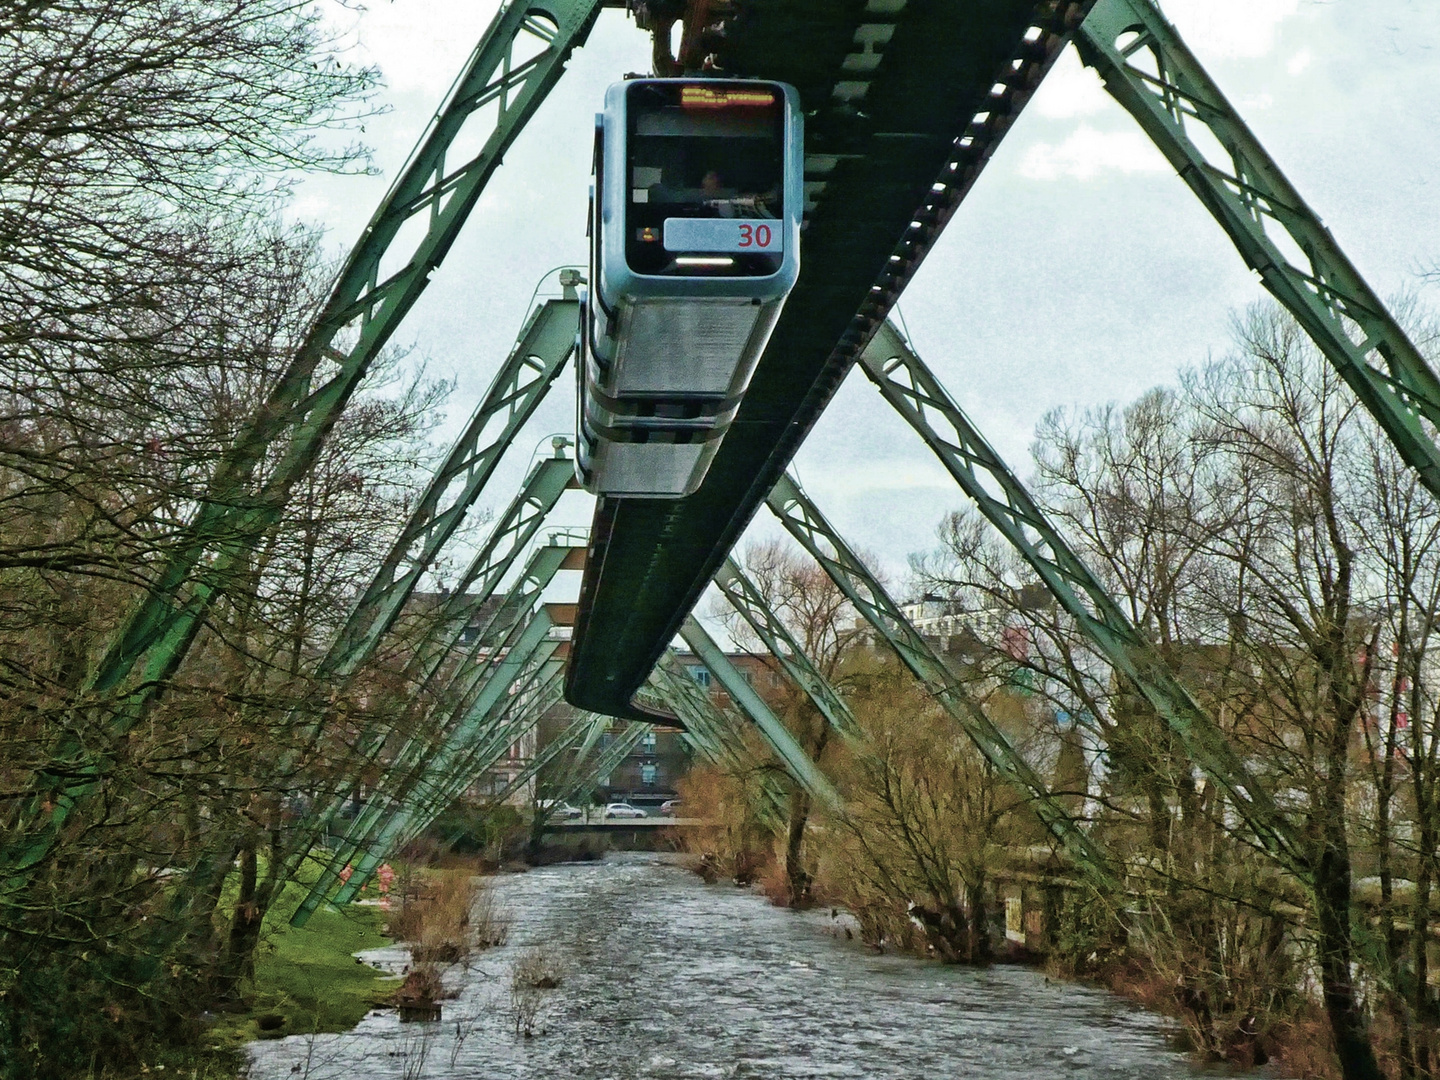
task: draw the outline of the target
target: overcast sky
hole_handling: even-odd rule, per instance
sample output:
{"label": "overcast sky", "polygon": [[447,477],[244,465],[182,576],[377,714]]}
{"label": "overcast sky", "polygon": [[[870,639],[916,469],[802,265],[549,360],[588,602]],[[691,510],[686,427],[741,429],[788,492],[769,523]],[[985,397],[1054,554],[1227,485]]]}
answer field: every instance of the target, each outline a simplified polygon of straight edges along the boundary
{"label": "overcast sky", "polygon": [[[1265,295],[1218,226],[1071,50],[1063,57],[1013,128],[905,293],[900,308],[917,350],[1013,467],[1028,475],[1028,446],[1045,411],[1123,402],[1228,348],[1231,314]],[[1440,307],[1440,289],[1423,284],[1419,271],[1440,261],[1440,4],[1432,0],[1164,0],[1162,7],[1289,177],[1382,297],[1413,290]],[[627,72],[648,70],[648,41],[620,11],[606,10],[556,90],[510,152],[455,247],[395,339],[458,384],[444,432],[456,433],[512,344],[537,281],[555,265],[582,262],[591,126],[605,87]],[[362,13],[335,10],[359,58],[380,66],[389,113],[364,125],[380,176],[306,180],[291,210],[294,216],[324,225],[336,253],[352,243],[495,11],[494,0],[372,0]],[[899,585],[909,553],[931,548],[937,522],[963,498],[941,466],[857,371],[836,397],[795,460],[803,484],[852,543],[876,555]],[[519,483],[536,445],[573,425],[573,385],[567,375],[514,449],[485,504],[502,507]],[[566,495],[565,520],[588,524],[588,497]],[[751,535],[775,530],[762,511]]]}

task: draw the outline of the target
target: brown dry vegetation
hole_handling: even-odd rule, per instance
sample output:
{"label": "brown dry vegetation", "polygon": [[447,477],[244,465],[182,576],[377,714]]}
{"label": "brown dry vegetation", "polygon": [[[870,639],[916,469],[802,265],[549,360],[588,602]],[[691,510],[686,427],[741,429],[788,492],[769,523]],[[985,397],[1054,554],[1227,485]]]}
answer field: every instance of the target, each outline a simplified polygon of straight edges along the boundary
{"label": "brown dry vegetation", "polygon": [[[797,903],[799,884],[854,913],[868,944],[959,962],[986,962],[1011,934],[1062,974],[1094,980],[1177,1017],[1196,1055],[1248,1066],[1270,1059],[1286,1074],[1353,1080],[1433,1080],[1440,1072],[1434,894],[1440,871],[1440,509],[1292,320],[1264,304],[1236,317],[1234,353],[1125,406],[1047,416],[1034,446],[1035,494],[1064,536],[1204,710],[1287,820],[1293,839],[1281,849],[1258,842],[1237,790],[1197,767],[1183,737],[1036,580],[1034,569],[970,510],[946,517],[935,553],[915,559],[913,588],[944,614],[932,641],[954,675],[1039,774],[1061,806],[1106,854],[1103,890],[1047,836],[1029,805],[888,652],[882,637],[844,645],[826,666],[863,731],[857,744],[817,740],[789,691],[772,694],[772,707],[814,755],[846,801],[844,814],[816,817],[763,751],[698,772],[685,794],[692,811],[720,823],[693,842],[710,874],[756,879],[777,902]],[[793,585],[808,579],[771,545],[757,552],[756,577],[797,638],[813,632]],[[853,627],[854,611],[822,604],[821,618]],[[1435,327],[1413,320],[1422,349],[1440,340]]]}

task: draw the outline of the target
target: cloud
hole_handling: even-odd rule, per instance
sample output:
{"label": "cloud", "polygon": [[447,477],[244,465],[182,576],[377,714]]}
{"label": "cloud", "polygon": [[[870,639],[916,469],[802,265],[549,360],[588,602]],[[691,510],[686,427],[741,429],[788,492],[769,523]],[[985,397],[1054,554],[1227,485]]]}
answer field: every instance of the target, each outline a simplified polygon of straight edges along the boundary
{"label": "cloud", "polygon": [[1291,76],[1298,76],[1313,62],[1313,55],[1308,48],[1303,48],[1287,62],[1286,69]]}
{"label": "cloud", "polygon": [[417,93],[438,104],[499,8],[497,0],[395,0],[355,8],[339,0],[327,0],[321,8],[331,29],[340,32],[345,39],[355,43],[354,60],[379,66],[390,94]]}
{"label": "cloud", "polygon": [[1082,65],[1076,52],[1068,48],[1057,60],[1037,91],[1028,108],[1047,118],[1066,119],[1096,114],[1106,108],[1109,99],[1097,74]]}
{"label": "cloud", "polygon": [[1027,179],[1042,181],[1069,179],[1088,181],[1108,172],[1128,174],[1168,172],[1168,162],[1140,131],[1104,132],[1084,123],[1058,144],[1043,142],[1031,146],[1025,153],[1019,167],[1020,174]]}
{"label": "cloud", "polygon": [[1277,28],[1298,11],[1300,0],[1162,0],[1163,10],[1187,42],[1202,58],[1251,59],[1266,56],[1275,48]]}

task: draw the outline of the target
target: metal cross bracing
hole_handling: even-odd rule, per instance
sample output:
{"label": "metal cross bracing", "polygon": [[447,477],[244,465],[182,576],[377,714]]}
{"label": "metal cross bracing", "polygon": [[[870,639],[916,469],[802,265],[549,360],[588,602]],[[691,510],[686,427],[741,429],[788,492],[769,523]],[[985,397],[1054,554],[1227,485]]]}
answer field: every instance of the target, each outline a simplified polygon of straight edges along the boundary
{"label": "metal cross bracing", "polygon": [[575,755],[571,763],[572,767],[583,767],[599,737],[613,722],[612,718],[583,712],[577,715],[565,728],[542,748],[538,747],[520,771],[513,775],[502,789],[489,797],[487,808],[499,806],[569,751],[574,750]]}
{"label": "metal cross bracing", "polygon": [[[716,705],[705,690],[683,670],[672,650],[668,652],[651,673],[646,686],[658,692],[661,702],[682,718],[685,725],[684,738],[713,764],[744,774],[755,772],[757,765],[743,740],[743,721],[732,710]],[[788,798],[769,770],[761,772],[759,780],[763,801],[757,810],[770,825],[778,827],[785,819]]]}
{"label": "metal cross bracing", "polygon": [[1089,7],[1089,0],[989,0],[985,4],[841,0],[774,0],[728,22],[715,62],[728,73],[790,81],[799,89],[806,114],[805,155],[807,200],[800,276],[702,488],[682,500],[602,499],[596,508],[592,551],[581,593],[567,697],[578,706],[619,715],[634,715],[631,700],[852,365],[870,333],[902,290]]}
{"label": "metal cross bracing", "polygon": [[[425,288],[513,140],[559,78],[571,51],[586,39],[602,0],[512,0],[494,19],[417,146],[341,268],[316,319],[262,407],[250,417],[217,464],[204,497],[154,581],[85,682],[80,697],[89,701],[112,699],[107,723],[117,736],[139,721],[156,693],[174,675],[198,635],[210,607],[246,569],[257,543],[279,522],[294,484],[311,470],[323,442],[376,357]],[[42,861],[77,802],[91,792],[108,768],[108,761],[68,737],[59,744],[13,839],[0,850],[0,868],[20,872]],[[446,152],[461,138],[480,145],[480,151],[455,167],[447,169]]]}
{"label": "metal cross bracing", "polygon": [[485,642],[485,632],[502,615],[498,608],[486,616],[486,605],[521,553],[528,547],[565,491],[575,486],[574,465],[559,446],[553,456],[540,461],[531,469],[522,486],[435,616],[439,634],[425,651],[418,653],[411,674],[422,693],[430,691],[435,679],[442,677],[444,661],[455,656],[455,649],[467,631],[478,630],[471,649],[464,658],[468,661]]}
{"label": "metal cross bracing", "polygon": [[1082,61],[1098,71],[1109,93],[1132,115],[1206,207],[1265,286],[1310,335],[1431,492],[1440,497],[1440,380],[1316,215],[1297,192],[1152,0],[1098,0],[1075,39]]}
{"label": "metal cross bracing", "polygon": [[748,624],[769,653],[780,664],[792,681],[804,691],[834,731],[852,745],[857,745],[863,736],[859,725],[840,693],[818,669],[769,605],[760,591],[731,557],[727,556],[714,580],[715,585]]}
{"label": "metal cross bracing", "polygon": [[682,638],[739,708],[757,728],[767,744],[792,778],[815,800],[833,812],[843,810],[843,800],[816,763],[769,707],[760,695],[692,615],[682,623],[680,634]]}
{"label": "metal cross bracing", "polygon": [[[316,679],[326,683],[349,676],[371,656],[395,622],[419,580],[457,530],[525,421],[534,413],[573,350],[573,327],[578,305],[571,288],[564,297],[545,301],[531,313],[516,343],[466,427],[441,464],[396,541],[317,668]],[[481,609],[570,482],[570,467],[540,463],[533,469],[521,491],[489,535],[416,652],[416,663],[427,657],[436,664],[452,654],[469,621],[465,616]],[[317,796],[309,817],[328,820],[344,800],[346,787]],[[385,731],[365,733],[371,757],[385,741]],[[416,702],[424,702],[432,669],[419,679]],[[317,734],[325,722],[324,714],[311,723]]]}
{"label": "metal cross bracing", "polygon": [[862,368],[886,399],[924,440],[985,517],[1019,553],[1113,669],[1133,684],[1180,739],[1188,758],[1221,786],[1261,847],[1302,878],[1308,873],[1304,847],[1291,823],[1281,814],[1219,727],[1179,681],[1156,648],[1135,627],[1030,496],[1028,492],[893,326],[887,322],[862,355]]}
{"label": "metal cross bracing", "polygon": [[495,377],[468,424],[431,479],[398,538],[315,671],[318,679],[349,675],[373,653],[381,637],[392,627],[423,573],[429,569],[479,497],[521,427],[530,419],[573,350],[579,303],[573,286],[565,285],[563,298],[545,301],[531,313],[515,345]]}
{"label": "metal cross bracing", "polygon": [[[483,628],[472,648],[456,666],[451,682],[413,712],[411,728],[430,728],[429,734],[411,734],[395,754],[366,807],[352,822],[330,862],[295,915],[303,921],[330,887],[394,800],[404,798],[435,769],[446,770],[473,741],[503,694],[507,693],[523,668],[547,643],[551,654],[558,643],[548,640],[553,626],[544,610],[525,618],[574,548],[547,544],[536,550],[521,577],[500,606],[512,609],[512,617],[500,626],[499,635],[489,634],[494,622]],[[368,758],[378,757],[385,739],[375,737]],[[483,643],[488,653],[482,661],[476,657]]]}
{"label": "metal cross bracing", "polygon": [[[537,644],[518,647],[492,681],[495,691],[483,713],[477,709],[463,731],[454,732],[425,770],[418,773],[415,783],[392,801],[382,802],[382,811],[366,831],[332,866],[337,872],[315,886],[291,921],[300,926],[337,880],[338,871],[360,855],[334,902],[348,902],[389,852],[429,824],[479,775],[488,769],[537,717],[530,708],[539,700],[538,712],[559,699],[561,662],[553,657],[559,642],[541,636]],[[548,633],[549,621],[541,611],[533,623]]]}
{"label": "metal cross bracing", "polygon": [[[607,746],[603,746],[598,756],[591,763],[587,746],[582,746],[561,782],[554,790],[554,797],[557,801],[581,804],[588,801],[601,778],[608,777],[640,743],[652,725],[627,721],[625,730]],[[612,717],[601,717],[606,729],[616,723]]]}
{"label": "metal cross bracing", "polygon": [[[408,798],[410,792],[427,783],[431,773],[450,767],[481,733],[492,712],[528,662],[534,660],[547,643],[550,625],[542,616],[519,625],[502,646],[507,650],[502,657],[498,650],[493,663],[479,665],[482,669],[472,693],[452,709],[447,720],[436,722],[433,734],[413,735],[406,740],[371,793],[364,809],[350,823],[329,863],[312,889],[312,896],[327,891],[354,853],[391,810],[396,801]],[[303,903],[297,914],[307,916],[313,908]],[[552,644],[543,660],[555,651]],[[419,723],[425,724],[430,718],[422,716]]]}
{"label": "metal cross bracing", "polygon": [[939,705],[957,722],[999,774],[1018,788],[1043,824],[1061,844],[1102,894],[1113,894],[1118,887],[1116,874],[1104,852],[1094,843],[995,724],[966,687],[920,635],[860,558],[854,553],[787,473],[774,487],[767,504],[786,529],[824,569],[863,618],[881,635]]}
{"label": "metal cross bracing", "polygon": [[[479,651],[489,642],[490,632],[502,610],[497,609],[489,620],[475,626],[495,591],[521,553],[526,549],[565,490],[574,484],[573,465],[558,449],[556,455],[538,462],[528,474],[525,483],[490,532],[424,638],[417,647],[405,675],[416,688],[409,718],[412,727],[423,720],[423,711],[453,686],[455,679],[472,673],[477,677],[484,672],[473,663]],[[285,872],[288,877],[328,830],[347,792],[354,789],[353,779],[344,776],[332,790],[318,794],[308,816],[309,823],[294,840]],[[557,551],[547,544],[536,551],[516,587],[541,576],[547,581],[563,565],[571,550]],[[389,727],[362,733],[362,760],[371,761],[382,751]],[[459,648],[467,631],[478,631],[468,651]],[[543,396],[548,381],[536,391]]]}

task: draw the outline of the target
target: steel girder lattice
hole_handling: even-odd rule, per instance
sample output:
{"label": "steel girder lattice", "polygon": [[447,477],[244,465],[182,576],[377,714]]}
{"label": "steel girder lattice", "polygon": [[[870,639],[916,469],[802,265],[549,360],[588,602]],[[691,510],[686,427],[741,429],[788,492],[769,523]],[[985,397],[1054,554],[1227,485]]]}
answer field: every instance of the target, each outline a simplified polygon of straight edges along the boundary
{"label": "steel girder lattice", "polygon": [[[488,709],[479,714],[461,738],[452,738],[406,796],[391,807],[350,853],[364,852],[334,900],[337,904],[347,902],[360,890],[391,848],[406,841],[431,822],[476,777],[489,768],[534,718],[529,708],[538,696],[541,711],[558,699],[558,680],[562,664],[553,658],[558,642],[544,639],[550,628],[549,621],[541,611],[530,624],[541,631],[540,642],[517,649],[492,681],[496,691]],[[324,897],[317,881],[315,907]],[[498,699],[513,687],[515,692],[505,702]],[[335,860],[341,868],[350,860]]]}
{"label": "steel girder lattice", "polygon": [[373,652],[381,637],[391,628],[418,581],[462,523],[521,427],[533,414],[573,350],[578,304],[573,288],[565,288],[565,298],[543,302],[529,317],[516,343],[463,432],[433,476],[397,540],[316,670],[317,678],[348,675]]}
{"label": "steel girder lattice", "polygon": [[668,650],[647,681],[647,689],[684,719],[686,740],[712,763],[743,775],[759,771],[761,791],[765,799],[759,811],[768,824],[776,825],[784,820],[787,799],[773,774],[759,766],[743,743],[743,721],[732,711],[716,705],[705,691],[681,667],[673,651]]}
{"label": "steel girder lattice", "polygon": [[[1133,116],[1230,237],[1249,267],[1259,274],[1265,287],[1303,326],[1433,494],[1440,496],[1440,447],[1435,434],[1440,421],[1440,380],[1388,311],[1151,0],[1098,0],[1075,38],[1082,60],[1099,72],[1109,93]],[[1194,135],[1207,135],[1218,152],[1207,156]]]}
{"label": "steel girder lattice", "polygon": [[[425,288],[432,271],[440,264],[511,143],[560,77],[571,51],[584,41],[602,5],[600,0],[514,0],[496,16],[428,129],[340,271],[320,315],[264,405],[249,421],[216,466],[206,497],[150,591],[122,627],[83,688],[87,697],[118,694],[108,723],[116,735],[129,729],[186,656],[212,603],[243,570],[257,542],[279,521],[293,485],[310,470],[326,437],[373,361]],[[91,791],[108,765],[69,736],[61,740],[23,816],[17,839],[0,850],[0,867],[13,874],[41,862],[77,802]],[[446,152],[462,133],[479,132],[486,124],[481,152],[447,173]],[[285,447],[267,476],[255,475],[275,445]],[[419,220],[424,233],[413,247],[406,242],[404,226]]]}
{"label": "steel girder lattice", "polygon": [[862,737],[860,727],[842,696],[817,668],[784,624],[771,609],[759,590],[732,558],[727,557],[713,582],[737,612],[745,619],[767,650],[783,668],[794,683],[804,691],[833,729],[848,742],[855,746]]}
{"label": "steel girder lattice", "polygon": [[[402,807],[413,791],[426,785],[430,773],[453,768],[480,733],[495,706],[516,680],[526,663],[545,642],[551,628],[545,612],[525,618],[573,549],[566,546],[546,545],[536,550],[520,579],[500,605],[514,612],[506,624],[500,624],[498,637],[488,632],[497,624],[490,623],[477,634],[475,644],[456,665],[453,680],[432,697],[431,717],[416,715],[415,724],[432,730],[429,735],[408,737],[387,766],[386,774],[365,809],[355,818],[329,863],[296,913],[297,920],[304,921],[353,855],[378,826],[390,804]],[[476,655],[483,644],[490,654],[482,662]],[[443,711],[446,717],[436,723],[432,714]],[[383,741],[378,739],[373,753],[378,753]]]}
{"label": "steel girder lattice", "polygon": [[961,682],[909,622],[894,601],[788,474],[781,477],[766,503],[787,530],[826,571],[864,619],[874,627],[937,702],[952,716],[996,770],[1019,789],[1046,828],[1066,849],[1102,895],[1117,895],[1117,879],[1104,852],[1093,842],[989,717]]}
{"label": "steel girder lattice", "polygon": [[843,800],[814,761],[756,691],[693,616],[688,616],[680,628],[681,637],[736,704],[750,719],[790,775],[811,797],[833,811],[843,810]]}
{"label": "steel girder lattice", "polygon": [[1292,872],[1307,877],[1307,862],[1301,841],[1217,725],[1177,679],[1162,656],[1137,629],[1051,523],[1021,483],[888,321],[861,357],[864,370],[892,406],[916,430],[977,507],[1034,570],[1046,587],[1110,664],[1140,691],[1164,722],[1179,736],[1189,758],[1219,783],[1260,844]]}
{"label": "steel girder lattice", "polygon": [[[486,669],[472,663],[492,629],[507,612],[503,602],[491,618],[478,627],[474,643],[448,670],[450,679],[444,679],[446,658],[454,659],[462,637],[536,533],[565,490],[573,483],[573,464],[560,455],[538,462],[468,567],[425,638],[419,644],[405,674],[416,687],[414,697],[418,709],[452,695],[455,681],[471,675],[462,692],[469,692]],[[288,877],[329,828],[333,815],[353,781],[343,777],[334,789],[317,795],[309,815],[309,825],[290,843],[284,875]],[[385,743],[387,730],[364,732],[363,759],[373,760]],[[520,580],[522,584],[533,575],[547,575],[544,563],[546,549],[542,547]],[[408,739],[392,769],[406,768],[420,749]],[[315,888],[329,888],[340,866],[332,866],[325,871]],[[548,575],[559,569],[562,554]],[[548,381],[538,391],[542,396]]]}

